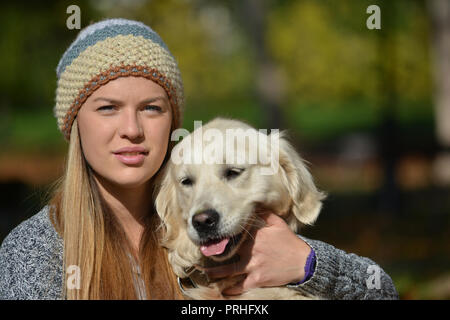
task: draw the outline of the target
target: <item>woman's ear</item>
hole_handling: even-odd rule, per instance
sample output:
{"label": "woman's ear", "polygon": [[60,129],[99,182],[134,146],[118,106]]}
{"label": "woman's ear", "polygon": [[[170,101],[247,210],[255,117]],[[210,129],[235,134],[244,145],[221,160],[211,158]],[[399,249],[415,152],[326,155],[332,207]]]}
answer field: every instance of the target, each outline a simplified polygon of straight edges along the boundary
{"label": "woman's ear", "polygon": [[282,133],[279,140],[279,162],[281,178],[289,193],[292,203],[291,215],[287,216],[287,222],[293,230],[298,230],[302,225],[312,225],[316,220],[321,209],[322,203],[321,201],[325,198],[325,194],[317,190],[312,177],[301,157],[286,139]]}

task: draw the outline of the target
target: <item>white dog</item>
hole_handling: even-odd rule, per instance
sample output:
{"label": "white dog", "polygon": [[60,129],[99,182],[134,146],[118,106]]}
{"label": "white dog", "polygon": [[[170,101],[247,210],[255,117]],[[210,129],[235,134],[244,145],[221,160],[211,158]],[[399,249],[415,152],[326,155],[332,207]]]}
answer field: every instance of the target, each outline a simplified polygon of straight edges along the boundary
{"label": "white dog", "polygon": [[[263,226],[261,218],[257,216],[258,209],[268,209],[283,218],[294,232],[298,232],[302,225],[311,225],[318,216],[324,194],[318,191],[311,176],[300,157],[282,134],[274,133],[267,135],[240,121],[217,118],[202,127],[197,129],[174,147],[171,159],[160,176],[160,185],[155,202],[157,210],[165,230],[163,245],[168,249],[169,259],[175,273],[181,279],[189,279],[193,287],[188,289],[183,289],[186,295],[193,299],[302,299],[319,297],[305,297],[295,290],[283,287],[251,289],[239,296],[223,296],[222,291],[241,280],[243,275],[211,282],[205,274],[194,268],[195,265],[208,266],[227,263],[236,258],[235,253],[246,238],[252,228],[259,228]],[[240,139],[243,144],[232,140]]]}

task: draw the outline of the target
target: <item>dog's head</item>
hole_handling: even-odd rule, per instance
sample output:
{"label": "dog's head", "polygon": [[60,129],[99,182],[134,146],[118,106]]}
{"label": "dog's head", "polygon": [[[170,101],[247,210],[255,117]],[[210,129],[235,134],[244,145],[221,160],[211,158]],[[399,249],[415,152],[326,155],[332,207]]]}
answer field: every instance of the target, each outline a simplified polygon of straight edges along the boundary
{"label": "dog's head", "polygon": [[311,176],[300,157],[281,133],[267,135],[240,121],[217,118],[186,137],[172,150],[172,157],[162,173],[159,190],[155,201],[157,210],[165,228],[165,238],[162,243],[169,249],[169,258],[176,274],[185,277],[184,269],[198,263],[204,256],[216,261],[222,261],[232,257],[252,227],[259,225],[256,212],[259,208],[268,209],[284,218],[293,231],[297,231],[301,225],[314,223],[318,215],[324,195],[316,189]]}

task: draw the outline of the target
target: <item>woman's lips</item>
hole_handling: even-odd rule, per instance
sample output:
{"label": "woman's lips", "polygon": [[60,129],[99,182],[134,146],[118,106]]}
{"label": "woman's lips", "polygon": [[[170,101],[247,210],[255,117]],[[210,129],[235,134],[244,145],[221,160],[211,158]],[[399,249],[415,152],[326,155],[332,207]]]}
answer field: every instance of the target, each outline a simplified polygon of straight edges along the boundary
{"label": "woman's lips", "polygon": [[118,160],[125,164],[130,165],[138,165],[143,163],[145,158],[148,153],[136,152],[125,152],[123,153],[114,153],[114,154]]}

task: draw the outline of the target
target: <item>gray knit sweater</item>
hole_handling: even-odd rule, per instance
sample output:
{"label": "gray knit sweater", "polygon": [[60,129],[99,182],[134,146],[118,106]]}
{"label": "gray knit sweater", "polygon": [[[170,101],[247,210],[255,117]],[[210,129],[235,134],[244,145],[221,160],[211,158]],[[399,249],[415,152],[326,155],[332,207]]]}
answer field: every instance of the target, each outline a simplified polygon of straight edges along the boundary
{"label": "gray knit sweater", "polygon": [[[48,207],[44,207],[41,211],[15,228],[4,240],[0,249],[0,299],[61,299],[62,295],[63,259],[63,243],[50,221],[48,214]],[[294,290],[298,290],[327,299],[398,299],[398,295],[391,279],[385,272],[370,259],[347,253],[321,241],[313,240],[302,237],[314,250],[317,258],[314,274],[309,280],[299,285],[288,286]]]}

